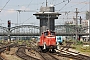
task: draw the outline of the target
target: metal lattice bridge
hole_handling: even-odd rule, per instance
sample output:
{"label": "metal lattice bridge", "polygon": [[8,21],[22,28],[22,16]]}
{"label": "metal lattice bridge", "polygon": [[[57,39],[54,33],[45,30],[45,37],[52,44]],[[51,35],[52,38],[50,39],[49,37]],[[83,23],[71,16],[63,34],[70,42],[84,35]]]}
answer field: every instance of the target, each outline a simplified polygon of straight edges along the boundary
{"label": "metal lattice bridge", "polygon": [[[40,34],[40,27],[39,26],[29,25],[19,25],[21,26],[10,27],[10,31],[8,31],[8,28],[6,27],[0,26],[0,36],[7,36],[9,32],[12,37],[13,36],[39,36]],[[72,36],[76,34],[76,29],[78,33],[77,34],[82,36],[85,35],[89,35],[89,33],[85,31],[89,30],[88,29],[88,27],[84,27],[80,26],[76,27],[75,25],[56,25],[55,28],[56,35],[63,36]]]}

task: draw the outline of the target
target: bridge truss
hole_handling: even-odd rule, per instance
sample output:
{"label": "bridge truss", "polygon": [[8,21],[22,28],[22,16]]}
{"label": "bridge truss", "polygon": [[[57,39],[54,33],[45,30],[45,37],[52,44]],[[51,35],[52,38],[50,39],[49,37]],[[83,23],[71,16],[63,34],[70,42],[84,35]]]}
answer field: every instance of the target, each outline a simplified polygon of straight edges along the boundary
{"label": "bridge truss", "polygon": [[[40,34],[40,27],[39,26],[29,25],[22,25],[18,26],[12,27],[10,29],[10,35],[13,36],[39,36]],[[80,26],[76,27],[75,25],[56,25],[55,28],[56,35],[57,35],[61,36],[59,35],[64,36],[71,36],[76,34],[76,30],[78,30],[78,35],[87,35],[90,33],[86,32],[88,29],[88,27],[84,27]],[[8,34],[8,28],[6,27],[0,26],[0,36],[7,36]]]}

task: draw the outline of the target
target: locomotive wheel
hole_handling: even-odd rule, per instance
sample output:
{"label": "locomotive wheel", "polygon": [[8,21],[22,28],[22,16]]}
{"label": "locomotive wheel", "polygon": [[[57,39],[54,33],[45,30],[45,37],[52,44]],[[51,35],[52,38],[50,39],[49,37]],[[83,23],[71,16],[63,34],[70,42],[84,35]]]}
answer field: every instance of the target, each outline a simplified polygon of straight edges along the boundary
{"label": "locomotive wheel", "polygon": [[46,49],[41,51],[44,53],[48,52],[47,51]]}
{"label": "locomotive wheel", "polygon": [[41,51],[45,53],[49,51],[49,49],[43,49],[43,50]]}

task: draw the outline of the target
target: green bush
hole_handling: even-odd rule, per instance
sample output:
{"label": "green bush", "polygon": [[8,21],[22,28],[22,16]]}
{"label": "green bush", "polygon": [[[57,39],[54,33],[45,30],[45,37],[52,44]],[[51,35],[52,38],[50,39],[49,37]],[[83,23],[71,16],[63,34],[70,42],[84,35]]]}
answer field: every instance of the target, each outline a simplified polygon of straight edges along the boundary
{"label": "green bush", "polygon": [[84,43],[82,41],[78,41],[77,40],[76,45],[82,45]]}

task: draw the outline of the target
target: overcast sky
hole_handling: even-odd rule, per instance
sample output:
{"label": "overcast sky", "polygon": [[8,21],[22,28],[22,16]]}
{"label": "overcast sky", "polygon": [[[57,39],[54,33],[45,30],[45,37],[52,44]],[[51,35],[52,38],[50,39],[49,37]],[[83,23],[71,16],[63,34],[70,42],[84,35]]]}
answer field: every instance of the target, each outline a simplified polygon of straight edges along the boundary
{"label": "overcast sky", "polygon": [[[39,10],[41,6],[45,6],[45,2],[46,0],[5,0],[0,0],[0,12],[1,10],[0,15],[0,25],[5,26],[7,26],[7,21],[10,20],[11,20],[12,24],[12,26],[15,26],[17,23],[21,25],[22,24],[30,24],[39,25],[39,20],[37,20],[35,16],[33,14],[37,12],[39,12]],[[79,12],[78,16],[82,16],[82,19],[85,19],[85,12],[89,10],[89,0],[48,0],[46,1],[48,1],[48,6],[53,5],[55,6],[55,11],[60,13],[63,15],[59,16],[59,18],[60,19],[56,20],[56,24],[62,24],[66,21],[73,21],[73,19],[71,18],[75,17],[75,13],[74,13],[76,8],[78,8],[78,10],[80,13]],[[20,12],[20,13],[16,10],[25,10],[26,12]],[[65,12],[68,12],[68,14],[65,14]],[[27,12],[28,10],[30,12]]]}

